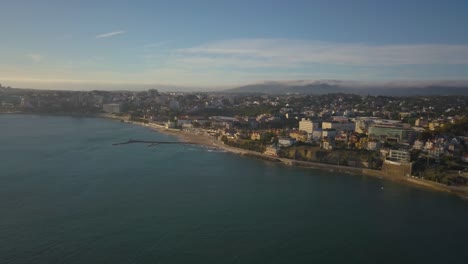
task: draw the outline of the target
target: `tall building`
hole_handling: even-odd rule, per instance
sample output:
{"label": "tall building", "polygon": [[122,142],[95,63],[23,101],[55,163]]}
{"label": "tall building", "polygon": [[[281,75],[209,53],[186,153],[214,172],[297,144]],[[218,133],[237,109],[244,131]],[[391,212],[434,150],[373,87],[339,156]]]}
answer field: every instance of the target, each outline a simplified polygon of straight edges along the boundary
{"label": "tall building", "polygon": [[299,121],[299,129],[300,131],[304,131],[310,134],[316,129],[318,128],[318,124],[317,122],[313,122],[310,120],[304,118],[303,117],[301,121]]}

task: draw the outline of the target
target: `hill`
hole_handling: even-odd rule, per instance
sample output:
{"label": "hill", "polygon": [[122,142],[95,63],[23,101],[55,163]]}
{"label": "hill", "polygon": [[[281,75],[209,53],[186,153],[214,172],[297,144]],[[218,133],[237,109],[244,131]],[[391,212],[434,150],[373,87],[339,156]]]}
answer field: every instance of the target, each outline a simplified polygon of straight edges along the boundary
{"label": "hill", "polygon": [[255,84],[243,86],[222,91],[228,93],[237,93],[242,94],[251,93],[274,94],[313,94],[348,93],[363,95],[376,95],[399,96],[407,96],[426,95],[430,96],[437,95],[459,95],[468,96],[468,86],[457,87],[453,86],[434,85],[418,87],[394,85],[396,86],[383,85],[381,86],[377,85],[372,87],[368,86],[347,86],[338,84],[319,82],[301,85],[288,85],[287,83],[273,82],[266,82],[268,83]]}

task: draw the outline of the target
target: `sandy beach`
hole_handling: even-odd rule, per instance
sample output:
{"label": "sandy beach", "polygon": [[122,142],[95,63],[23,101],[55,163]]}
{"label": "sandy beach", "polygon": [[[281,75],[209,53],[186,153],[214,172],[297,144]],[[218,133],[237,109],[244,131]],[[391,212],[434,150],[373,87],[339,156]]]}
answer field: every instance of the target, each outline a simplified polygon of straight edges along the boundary
{"label": "sandy beach", "polygon": [[161,125],[153,124],[147,124],[140,122],[132,121],[128,121],[128,117],[123,117],[110,115],[106,115],[103,117],[124,121],[124,122],[146,127],[163,134],[174,136],[181,142],[188,142],[207,147],[219,148],[220,147],[216,139],[210,136],[196,134],[177,129],[167,129]]}
{"label": "sandy beach", "polygon": [[176,129],[167,129],[163,127],[147,126],[141,123],[136,123],[136,124],[145,126],[150,128],[157,132],[177,137],[179,141],[184,142],[188,142],[196,144],[205,147],[218,149],[241,155],[248,154],[263,155],[263,154],[256,152],[251,151],[232,147],[226,145],[212,136],[208,135],[201,135],[194,133]]}

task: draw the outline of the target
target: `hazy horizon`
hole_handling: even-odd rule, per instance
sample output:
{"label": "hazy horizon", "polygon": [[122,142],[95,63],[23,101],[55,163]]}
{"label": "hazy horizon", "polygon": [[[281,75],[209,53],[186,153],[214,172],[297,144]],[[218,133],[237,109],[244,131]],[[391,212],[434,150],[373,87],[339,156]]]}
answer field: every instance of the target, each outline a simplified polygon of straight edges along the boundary
{"label": "hazy horizon", "polygon": [[185,86],[158,84],[119,83],[88,83],[84,82],[66,83],[47,83],[19,85],[14,82],[0,82],[3,87],[8,87],[20,89],[51,90],[89,91],[93,90],[114,91],[145,91],[151,89],[156,89],[162,92],[218,92],[242,87],[246,87],[254,85],[280,85],[285,87],[298,86],[302,86],[318,84],[326,84],[354,90],[374,88],[378,90],[391,89],[398,89],[411,88],[418,89],[432,87],[468,88],[468,80],[416,81],[380,81],[368,82],[343,80],[265,80],[251,83],[242,83],[237,85],[201,86],[203,87],[191,86]]}

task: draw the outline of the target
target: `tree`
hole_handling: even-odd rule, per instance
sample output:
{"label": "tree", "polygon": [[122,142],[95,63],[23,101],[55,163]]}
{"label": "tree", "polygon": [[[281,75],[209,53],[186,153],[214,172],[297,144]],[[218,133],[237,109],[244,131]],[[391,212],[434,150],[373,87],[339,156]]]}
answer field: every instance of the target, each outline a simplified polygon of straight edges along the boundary
{"label": "tree", "polygon": [[271,143],[271,139],[277,136],[273,133],[271,132],[267,132],[265,133],[261,136],[261,140],[260,141],[264,144],[266,144]]}
{"label": "tree", "polygon": [[210,128],[211,128],[212,124],[211,122],[206,122],[203,124],[203,128],[207,129]]}

